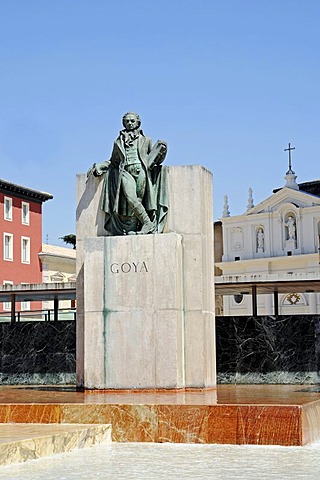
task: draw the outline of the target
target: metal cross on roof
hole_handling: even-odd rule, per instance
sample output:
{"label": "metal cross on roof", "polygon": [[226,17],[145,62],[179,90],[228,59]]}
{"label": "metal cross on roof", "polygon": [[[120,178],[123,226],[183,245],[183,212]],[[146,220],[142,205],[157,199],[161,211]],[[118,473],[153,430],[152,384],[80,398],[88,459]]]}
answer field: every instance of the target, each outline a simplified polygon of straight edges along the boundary
{"label": "metal cross on roof", "polygon": [[288,148],[284,149],[284,151],[288,151],[289,161],[289,169],[287,173],[287,174],[290,173],[295,173],[292,171],[291,164],[291,150],[295,150],[295,147],[291,147],[291,143],[288,143]]}

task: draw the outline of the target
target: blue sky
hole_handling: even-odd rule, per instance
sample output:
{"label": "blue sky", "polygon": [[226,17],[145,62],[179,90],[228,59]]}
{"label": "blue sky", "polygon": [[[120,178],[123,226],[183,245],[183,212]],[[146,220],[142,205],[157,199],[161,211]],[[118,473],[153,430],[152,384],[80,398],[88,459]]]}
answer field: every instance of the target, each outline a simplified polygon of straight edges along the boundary
{"label": "blue sky", "polygon": [[0,83],[1,87],[0,146],[1,178],[53,194],[55,199],[44,204],[43,237],[53,244],[62,244],[58,237],[75,231],[75,174],[86,171],[94,163],[109,158],[113,142],[122,126],[121,117],[127,111],[136,111],[141,114],[143,130],[155,141],[159,138],[168,141],[167,165],[201,164],[213,172],[215,220],[221,216],[224,194],[228,195],[231,214],[239,214],[247,210],[248,188],[252,187],[255,204],[271,194],[273,188],[283,186],[288,163],[284,150],[289,142],[297,148],[293,153],[293,167],[300,182],[319,178],[320,124],[320,2],[316,0],[121,0],[0,0]]}

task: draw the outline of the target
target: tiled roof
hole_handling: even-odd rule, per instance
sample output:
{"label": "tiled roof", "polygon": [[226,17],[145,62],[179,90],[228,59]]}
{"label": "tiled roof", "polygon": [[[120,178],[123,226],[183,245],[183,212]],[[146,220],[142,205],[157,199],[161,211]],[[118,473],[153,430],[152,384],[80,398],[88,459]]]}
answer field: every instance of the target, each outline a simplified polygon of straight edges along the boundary
{"label": "tiled roof", "polygon": [[26,198],[31,199],[36,202],[40,203],[44,202],[53,198],[53,195],[49,193],[35,190],[1,179],[0,180],[0,190],[4,193],[9,193],[14,194],[18,196]]}

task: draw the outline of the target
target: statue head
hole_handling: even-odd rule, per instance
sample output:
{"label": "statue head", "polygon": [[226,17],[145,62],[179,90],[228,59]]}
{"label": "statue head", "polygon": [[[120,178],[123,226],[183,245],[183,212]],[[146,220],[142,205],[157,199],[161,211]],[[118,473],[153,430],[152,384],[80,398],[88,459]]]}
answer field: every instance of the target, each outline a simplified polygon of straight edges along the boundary
{"label": "statue head", "polygon": [[122,122],[123,125],[126,130],[135,130],[135,129],[140,127],[141,123],[140,117],[139,114],[132,112],[128,112],[123,115]]}

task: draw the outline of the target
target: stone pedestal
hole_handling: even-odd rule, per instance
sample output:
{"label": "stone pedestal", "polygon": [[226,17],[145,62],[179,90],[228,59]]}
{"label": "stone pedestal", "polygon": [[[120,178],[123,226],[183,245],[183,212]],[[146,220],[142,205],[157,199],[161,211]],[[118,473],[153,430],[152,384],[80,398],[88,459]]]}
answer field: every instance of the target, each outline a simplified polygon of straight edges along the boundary
{"label": "stone pedestal", "polygon": [[181,235],[171,234],[118,237],[103,237],[89,238],[84,241],[85,260],[84,265],[85,328],[85,354],[84,383],[87,388],[114,388],[118,389],[137,388],[178,388],[184,386],[184,331],[182,267],[182,240]]}
{"label": "stone pedestal", "polygon": [[293,251],[294,253],[296,249],[296,241],[293,239],[288,239],[290,240],[286,240],[285,245],[286,252],[291,252],[291,255]]}
{"label": "stone pedestal", "polygon": [[103,227],[103,213],[99,211],[101,180],[91,177],[87,183],[84,175],[78,175],[77,242],[77,384],[86,388],[107,389],[199,388],[216,386],[215,360],[213,246],[212,181],[211,173],[199,166],[169,167],[169,192],[170,210],[164,234],[117,237],[105,237]]}

